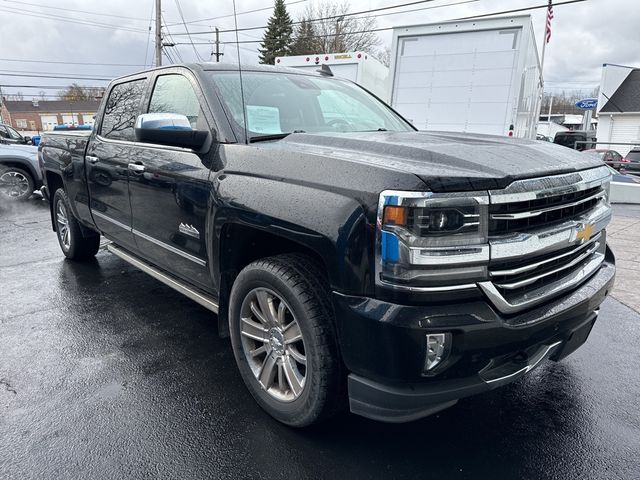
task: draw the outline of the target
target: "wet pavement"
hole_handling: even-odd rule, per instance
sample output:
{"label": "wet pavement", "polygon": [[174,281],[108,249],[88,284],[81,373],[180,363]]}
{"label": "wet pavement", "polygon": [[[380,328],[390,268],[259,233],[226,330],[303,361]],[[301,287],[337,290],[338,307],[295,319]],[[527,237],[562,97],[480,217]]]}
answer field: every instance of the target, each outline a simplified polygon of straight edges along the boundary
{"label": "wet pavement", "polygon": [[228,340],[218,339],[214,315],[103,250],[94,262],[83,264],[64,261],[50,226],[46,204],[33,200],[10,210],[0,203],[0,479],[57,478],[431,478],[640,479],[640,315],[611,297],[607,299],[587,344],[560,364],[548,362],[513,385],[461,401],[449,410],[409,425],[387,425],[346,414],[324,425],[305,430],[292,430],[273,421],[254,403],[238,375]]}

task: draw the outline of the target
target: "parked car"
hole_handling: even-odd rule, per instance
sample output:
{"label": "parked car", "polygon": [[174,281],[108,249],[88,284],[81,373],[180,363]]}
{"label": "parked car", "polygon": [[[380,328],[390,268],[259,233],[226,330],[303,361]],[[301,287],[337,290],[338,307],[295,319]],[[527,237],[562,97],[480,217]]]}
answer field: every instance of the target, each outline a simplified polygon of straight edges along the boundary
{"label": "parked car", "polygon": [[24,145],[0,145],[0,195],[5,198],[9,197],[16,200],[25,200],[29,198],[35,190],[42,186],[42,175],[41,170],[38,164],[37,151],[37,147]]}
{"label": "parked car", "polygon": [[616,151],[607,149],[589,149],[587,150],[583,150],[584,153],[596,154],[602,161],[616,170],[623,168],[630,162]]}
{"label": "parked car", "polygon": [[536,140],[549,142],[553,142],[553,138],[550,137],[543,134],[537,133],[536,136]]}
{"label": "parked car", "polygon": [[264,410],[283,423],[300,427],[325,419],[348,405],[353,413],[382,421],[405,422],[429,415],[453,405],[459,399],[513,382],[547,359],[561,360],[585,342],[597,317],[599,306],[614,284],[615,260],[606,243],[606,227],[610,220],[609,168],[595,158],[539,141],[475,134],[420,132],[390,107],[350,81],[322,73],[263,66],[236,67],[215,63],[161,67],[114,80],[109,86],[91,132],[46,132],[38,149],[46,174],[44,194],[51,202],[52,223],[64,256],[79,261],[94,257],[102,235],[111,240],[107,250],[218,314],[219,334],[229,336],[238,368],[249,391]]}
{"label": "parked car", "polygon": [[17,131],[9,125],[0,124],[0,144],[14,144],[31,145],[32,143],[30,136],[23,136]]}
{"label": "parked car", "polygon": [[627,154],[625,158],[626,162],[625,167],[625,172],[635,174],[640,174],[640,147],[636,146]]}
{"label": "parked car", "polygon": [[[595,149],[597,140],[595,131],[579,131],[565,131],[556,133],[554,139],[554,143],[580,151],[591,149]],[[588,143],[580,143],[576,144],[576,142],[590,142]]]}

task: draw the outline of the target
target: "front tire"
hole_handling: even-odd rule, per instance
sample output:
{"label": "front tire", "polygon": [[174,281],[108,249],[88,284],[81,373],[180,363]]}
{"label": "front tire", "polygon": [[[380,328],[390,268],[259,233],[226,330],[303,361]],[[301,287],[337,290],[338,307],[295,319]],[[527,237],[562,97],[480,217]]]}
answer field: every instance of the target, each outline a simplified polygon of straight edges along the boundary
{"label": "front tire", "polygon": [[84,236],[81,228],[77,220],[74,216],[70,208],[68,198],[64,190],[60,188],[55,193],[52,202],[53,213],[57,236],[61,249],[66,257],[73,260],[87,260],[94,257],[98,251],[100,242],[100,237],[97,233],[93,235]]}
{"label": "front tire", "polygon": [[33,178],[30,173],[23,169],[16,167],[5,167],[0,172],[0,184],[2,193],[14,200],[22,201],[26,200],[31,196],[35,189],[35,183]]}
{"label": "front tire", "polygon": [[345,378],[336,340],[333,315],[329,297],[329,287],[320,267],[311,257],[295,254],[289,254],[257,260],[243,269],[234,282],[229,301],[229,317],[232,345],[237,364],[244,382],[257,403],[274,418],[290,426],[303,427],[331,417],[345,406]]}

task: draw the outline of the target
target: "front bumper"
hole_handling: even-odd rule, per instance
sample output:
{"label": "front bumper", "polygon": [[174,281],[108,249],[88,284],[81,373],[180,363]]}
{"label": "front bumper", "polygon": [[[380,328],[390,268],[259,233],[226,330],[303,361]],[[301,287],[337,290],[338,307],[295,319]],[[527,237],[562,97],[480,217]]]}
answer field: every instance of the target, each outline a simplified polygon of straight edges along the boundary
{"label": "front bumper", "polygon": [[[399,305],[371,298],[350,296],[334,293],[334,305],[342,357],[350,372],[348,384],[351,411],[376,420],[399,422],[415,420],[453,405],[460,398],[490,390],[518,379],[546,359],[558,360],[565,357],[585,342],[596,319],[598,307],[614,286],[615,266],[611,251],[597,273],[569,294],[527,311],[507,317],[501,315],[484,299],[457,301],[454,297],[449,301],[428,305]],[[429,377],[423,374],[427,333],[451,332],[452,348],[447,359]]]}

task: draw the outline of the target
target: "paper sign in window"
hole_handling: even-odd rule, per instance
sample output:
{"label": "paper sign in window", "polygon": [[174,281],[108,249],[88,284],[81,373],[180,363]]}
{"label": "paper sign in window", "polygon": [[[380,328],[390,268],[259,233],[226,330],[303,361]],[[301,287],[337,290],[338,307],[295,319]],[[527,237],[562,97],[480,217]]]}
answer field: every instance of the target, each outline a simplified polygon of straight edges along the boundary
{"label": "paper sign in window", "polygon": [[275,107],[263,106],[247,105],[247,124],[248,130],[258,133],[272,134],[283,133],[280,124],[280,113],[279,108]]}

